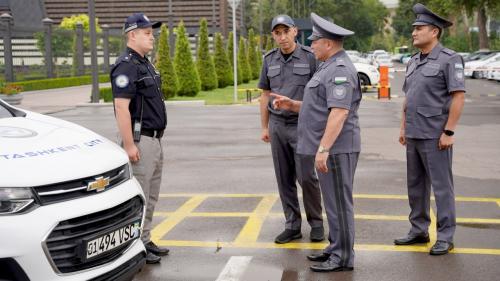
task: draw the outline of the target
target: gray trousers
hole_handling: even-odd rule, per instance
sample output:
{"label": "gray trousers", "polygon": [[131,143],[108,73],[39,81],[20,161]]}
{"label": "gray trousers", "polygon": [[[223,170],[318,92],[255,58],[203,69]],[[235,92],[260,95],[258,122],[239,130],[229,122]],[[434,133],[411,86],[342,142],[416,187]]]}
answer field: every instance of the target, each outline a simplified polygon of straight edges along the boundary
{"label": "gray trousers", "polygon": [[437,210],[437,239],[449,242],[453,242],[453,237],[456,226],[455,200],[452,170],[452,148],[445,150],[438,150],[438,139],[421,140],[419,139],[407,139],[406,149],[407,151],[407,182],[409,202],[411,210],[409,217],[411,225],[410,234],[423,235],[427,234],[430,223],[430,199],[431,185],[434,192]]}
{"label": "gray trousers", "polygon": [[322,227],[323,223],[321,201],[321,193],[317,177],[314,168],[314,156],[296,155],[297,135],[297,124],[287,124],[281,120],[270,119],[269,125],[269,129],[273,162],[278,185],[279,193],[285,216],[285,229],[300,230],[302,221],[297,192],[296,180],[302,188],[304,207],[308,223],[312,227]]}
{"label": "gray trousers", "polygon": [[146,210],[145,219],[143,227],[143,232],[141,238],[144,243],[148,243],[151,239],[150,232],[151,232],[154,209],[159,197],[163,163],[163,153],[160,139],[145,136],[141,136],[140,142],[136,144],[140,153],[140,159],[138,162],[132,163],[132,167],[133,173],[143,189],[146,201]]}
{"label": "gray trousers", "polygon": [[353,199],[353,184],[354,176],[358,160],[359,153],[351,153],[347,154],[340,154],[330,155],[327,162],[328,169],[328,173],[318,172],[319,180],[329,227],[329,240],[330,244],[324,249],[324,253],[330,254],[330,259],[332,259],[338,264],[345,267],[353,267],[354,261],[354,222]]}

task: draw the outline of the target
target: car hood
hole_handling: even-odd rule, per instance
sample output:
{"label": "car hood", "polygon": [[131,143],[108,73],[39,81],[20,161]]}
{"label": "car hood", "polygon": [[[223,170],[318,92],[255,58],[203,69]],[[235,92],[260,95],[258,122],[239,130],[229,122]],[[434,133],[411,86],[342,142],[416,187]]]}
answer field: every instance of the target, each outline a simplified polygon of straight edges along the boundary
{"label": "car hood", "polygon": [[105,138],[87,129],[69,122],[43,115],[27,112],[26,117],[0,118],[0,187],[15,187],[43,185],[96,175],[115,168],[128,162],[127,156],[119,146]]}

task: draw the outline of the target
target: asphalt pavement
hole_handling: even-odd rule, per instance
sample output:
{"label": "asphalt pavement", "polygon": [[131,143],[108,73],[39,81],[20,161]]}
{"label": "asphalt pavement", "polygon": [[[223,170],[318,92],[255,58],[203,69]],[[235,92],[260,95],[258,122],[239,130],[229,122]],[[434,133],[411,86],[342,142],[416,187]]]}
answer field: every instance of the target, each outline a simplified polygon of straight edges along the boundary
{"label": "asphalt pavement", "polygon": [[[305,219],[302,228],[303,238],[292,243],[281,245],[273,244],[274,237],[283,230],[284,220],[279,201],[269,145],[260,141],[259,107],[254,104],[226,106],[167,105],[169,125],[162,141],[165,149],[165,161],[160,199],[155,212],[153,239],[160,245],[171,248],[171,254],[163,258],[160,265],[147,265],[134,280],[184,280],[188,281],[215,280],[268,280],[305,281],[328,280],[497,280],[500,273],[500,161],[500,82],[467,79],[467,98],[463,114],[456,132],[456,143],[454,147],[454,166],[457,220],[454,251],[448,255],[435,257],[427,253],[433,242],[422,246],[393,246],[392,239],[406,234],[410,226],[407,219],[409,210],[406,194],[406,169],[404,148],[397,142],[402,100],[401,86],[404,72],[392,72],[391,76],[392,100],[376,100],[376,92],[367,92],[359,110],[362,133],[362,150],[354,182],[356,236],[355,241],[355,270],[351,272],[318,274],[310,271],[306,255],[320,251],[326,244],[309,242],[309,227]],[[111,106],[86,106],[79,101],[78,105],[53,111],[52,116],[78,123],[99,133],[112,140],[116,140],[117,131]],[[431,239],[435,240],[435,225],[431,225]],[[433,222],[435,222],[435,207],[432,203]]]}

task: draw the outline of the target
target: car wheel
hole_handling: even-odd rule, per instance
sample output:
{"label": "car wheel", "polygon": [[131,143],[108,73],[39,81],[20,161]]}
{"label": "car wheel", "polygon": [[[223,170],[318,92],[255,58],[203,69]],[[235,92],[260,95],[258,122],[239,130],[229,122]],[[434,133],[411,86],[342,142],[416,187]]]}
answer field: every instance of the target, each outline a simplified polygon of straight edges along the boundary
{"label": "car wheel", "polygon": [[472,76],[473,79],[480,79],[481,77],[480,78],[480,73],[477,71],[473,71]]}
{"label": "car wheel", "polygon": [[358,73],[358,74],[362,88],[362,92],[367,92],[368,89],[363,86],[369,86],[371,85],[369,77],[365,74],[363,73]]}

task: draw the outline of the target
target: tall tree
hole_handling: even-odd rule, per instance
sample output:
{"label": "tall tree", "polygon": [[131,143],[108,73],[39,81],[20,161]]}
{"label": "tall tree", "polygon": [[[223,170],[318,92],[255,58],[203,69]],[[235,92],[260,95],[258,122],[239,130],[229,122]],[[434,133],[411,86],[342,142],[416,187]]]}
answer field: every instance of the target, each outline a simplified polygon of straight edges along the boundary
{"label": "tall tree", "polygon": [[215,44],[214,61],[218,82],[218,87],[223,88],[233,83],[233,76],[231,64],[229,61],[228,56],[224,47],[222,36],[220,33],[215,33]]}
{"label": "tall tree", "polygon": [[240,37],[238,49],[238,66],[240,70],[241,68],[242,74],[242,82],[245,83],[249,82],[251,79],[251,71],[250,66],[248,62],[247,48],[245,40],[245,38],[241,37]]}
{"label": "tall tree", "polygon": [[172,60],[170,56],[170,48],[168,40],[169,32],[166,26],[162,24],[161,28],[158,45],[156,59],[157,59],[156,66],[160,72],[161,78],[161,90],[164,97],[166,99],[173,97],[176,93],[178,89],[178,81],[177,77]]}
{"label": "tall tree", "polygon": [[[231,64],[233,72],[233,78],[234,76],[234,69],[235,69],[233,56],[234,52],[233,35],[232,31],[231,33],[230,31],[227,41],[228,58]],[[242,73],[240,65],[240,63],[237,63],[237,84],[241,84],[242,82]]]}
{"label": "tall tree", "polygon": [[257,38],[255,37],[253,29],[250,29],[248,35],[248,60],[250,65],[251,71],[251,77],[252,79],[256,79],[259,77],[260,71],[259,57],[257,52],[258,52]]}
{"label": "tall tree", "polygon": [[208,32],[207,21],[204,17],[200,21],[199,45],[198,47],[197,60],[196,62],[199,75],[201,82],[201,86],[202,90],[211,90],[217,88],[217,78],[214,63],[209,51]]}
{"label": "tall tree", "polygon": [[176,49],[174,59],[174,63],[177,76],[179,81],[178,96],[196,96],[201,89],[201,84],[198,73],[194,64],[189,43],[183,21],[181,21],[176,29]]}

